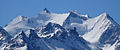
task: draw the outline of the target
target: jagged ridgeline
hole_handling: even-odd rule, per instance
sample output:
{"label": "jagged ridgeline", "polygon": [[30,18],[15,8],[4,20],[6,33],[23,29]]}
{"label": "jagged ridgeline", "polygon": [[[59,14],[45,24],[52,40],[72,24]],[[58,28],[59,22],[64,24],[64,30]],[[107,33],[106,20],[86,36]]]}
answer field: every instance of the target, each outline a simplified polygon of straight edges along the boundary
{"label": "jagged ridgeline", "polygon": [[23,16],[19,16],[14,19],[4,27],[5,28],[0,27],[0,50],[120,50],[120,28],[119,24],[116,23],[109,15],[110,14],[104,13],[102,14],[97,17],[92,18],[87,15],[83,15],[76,11],[71,11],[67,13],[60,14],[54,13],[50,11],[46,8],[41,12],[37,15],[38,16],[28,18],[28,17]]}

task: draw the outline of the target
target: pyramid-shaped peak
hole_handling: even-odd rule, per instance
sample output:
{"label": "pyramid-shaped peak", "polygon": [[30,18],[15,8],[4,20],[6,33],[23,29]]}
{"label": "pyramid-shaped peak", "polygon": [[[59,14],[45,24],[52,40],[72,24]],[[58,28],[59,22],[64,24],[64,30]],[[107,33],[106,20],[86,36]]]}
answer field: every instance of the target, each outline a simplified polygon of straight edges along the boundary
{"label": "pyramid-shaped peak", "polygon": [[48,11],[47,8],[42,9],[45,11]]}
{"label": "pyramid-shaped peak", "polygon": [[112,21],[113,19],[114,18],[110,17],[108,13],[105,12],[101,14],[100,13],[99,17],[102,18],[108,19]]}
{"label": "pyramid-shaped peak", "polygon": [[46,8],[44,8],[42,12],[43,13],[50,13],[50,11]]}
{"label": "pyramid-shaped peak", "polygon": [[117,26],[118,26],[120,25],[115,22],[115,20],[107,13],[105,12],[103,13],[98,16],[100,20],[104,19],[105,20],[110,20],[108,21],[116,25]]}
{"label": "pyramid-shaped peak", "polygon": [[104,16],[108,16],[110,15],[105,12],[100,15]]}
{"label": "pyramid-shaped peak", "polygon": [[105,13],[100,14],[100,17],[110,17],[108,13],[104,12]]}

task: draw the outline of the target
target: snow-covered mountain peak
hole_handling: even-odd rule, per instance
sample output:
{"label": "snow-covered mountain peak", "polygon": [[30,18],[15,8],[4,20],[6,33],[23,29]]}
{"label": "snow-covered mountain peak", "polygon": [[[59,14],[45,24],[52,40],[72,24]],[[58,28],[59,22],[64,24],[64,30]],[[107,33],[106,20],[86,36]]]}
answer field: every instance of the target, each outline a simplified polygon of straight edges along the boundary
{"label": "snow-covered mountain peak", "polygon": [[[112,37],[112,36],[114,37],[113,35],[114,35],[120,32],[116,30],[119,30],[119,25],[113,19],[112,17],[109,16],[109,14],[106,13],[104,13],[98,16],[98,17],[92,18],[86,21],[87,24],[87,27],[88,27],[88,32],[87,33],[85,33],[85,35],[83,35],[84,39],[92,43],[102,42],[101,43],[107,43],[107,41],[108,39],[110,39],[110,37]],[[115,38],[111,38],[111,39],[115,39]],[[114,28],[114,30],[112,30]],[[105,39],[104,41],[103,39]],[[115,32],[113,33],[113,32]],[[105,40],[107,40],[105,41]],[[116,36],[117,37],[117,36]],[[102,40],[101,40],[102,39]],[[111,43],[112,43],[112,42]]]}
{"label": "snow-covered mountain peak", "polygon": [[100,15],[108,16],[107,15],[109,14],[105,12]]}
{"label": "snow-covered mountain peak", "polygon": [[28,18],[24,16],[17,16],[19,17],[15,18],[15,20],[22,21],[22,20],[26,20]]}
{"label": "snow-covered mountain peak", "polygon": [[41,13],[42,14],[50,13],[50,11],[46,8],[45,7]]}
{"label": "snow-covered mountain peak", "polygon": [[[88,15],[83,15],[79,13],[77,11],[71,11],[68,17],[66,18],[66,20],[64,21],[63,25],[64,27],[69,28],[69,26],[71,26],[73,23],[77,23],[77,24],[83,24],[84,22],[85,21],[88,20],[89,18],[88,18]],[[76,27],[76,25],[73,26]],[[71,27],[70,28],[71,28]]]}
{"label": "snow-covered mountain peak", "polygon": [[107,13],[105,12],[101,14],[97,17],[106,19],[110,20],[113,20],[112,16],[111,18],[110,15]]}
{"label": "snow-covered mountain peak", "polygon": [[[85,49],[92,50],[100,50],[98,49],[91,49],[91,47],[94,48],[96,46],[102,49],[103,46],[104,48],[104,45],[108,44],[112,45],[115,44],[116,41],[118,41],[120,34],[120,26],[114,21],[112,17],[108,16],[110,15],[106,13],[103,13],[97,17],[93,18],[91,18],[87,15],[84,15],[76,11],[71,11],[67,13],[60,14],[54,13],[52,13],[46,8],[38,15],[34,17],[28,18],[23,16],[19,16],[12,20],[5,28],[5,31],[1,26],[0,29],[0,47],[1,49],[1,44],[4,45],[3,43],[6,39],[6,43],[7,42],[9,43],[5,45],[7,46],[3,48],[8,48],[8,50],[12,49],[19,50],[15,48],[20,48],[21,50],[25,50],[24,47],[28,49],[26,50],[51,50],[53,49],[58,50],[58,48],[63,48],[65,50],[80,50],[78,49],[85,50]],[[95,46],[91,46],[92,45],[94,45],[95,43]],[[46,49],[46,48],[50,48],[51,49]],[[32,48],[33,46],[33,49],[29,49]],[[11,35],[8,34],[10,33]],[[10,36],[12,35],[13,37]],[[3,42],[1,42],[2,40]],[[9,42],[10,40],[10,44]],[[90,49],[89,47],[90,46]]]}
{"label": "snow-covered mountain peak", "polygon": [[71,11],[69,15],[70,16],[74,17],[81,16],[79,17],[84,17],[88,18],[88,15],[83,15],[81,14],[77,11]]}
{"label": "snow-covered mountain peak", "polygon": [[97,20],[105,20],[110,21],[108,22],[117,26],[119,26],[119,24],[117,24],[114,20],[108,13],[105,12],[103,13],[97,17],[95,17],[99,19]]}
{"label": "snow-covered mountain peak", "polygon": [[109,14],[108,14],[105,12],[101,14],[97,17],[105,18],[109,18],[110,17]]}
{"label": "snow-covered mountain peak", "polygon": [[12,25],[15,24],[19,22],[27,20],[28,18],[24,16],[20,16],[16,17],[16,18],[12,20],[13,21],[8,24]]}

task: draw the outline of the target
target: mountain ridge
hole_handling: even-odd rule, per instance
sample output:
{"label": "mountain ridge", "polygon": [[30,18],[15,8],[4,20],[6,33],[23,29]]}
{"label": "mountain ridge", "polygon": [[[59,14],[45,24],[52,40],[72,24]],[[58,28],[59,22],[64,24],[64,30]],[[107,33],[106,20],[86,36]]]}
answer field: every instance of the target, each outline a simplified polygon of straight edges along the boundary
{"label": "mountain ridge", "polygon": [[[5,48],[14,49],[18,49],[29,50],[33,49],[40,50],[57,50],[61,49],[70,50],[80,50],[78,49],[85,50],[101,50],[101,49],[105,50],[106,46],[110,45],[111,46],[107,48],[114,46],[116,47],[112,48],[118,50],[119,48],[119,42],[120,32],[120,28],[119,24],[118,24],[114,21],[112,17],[109,16],[109,14],[105,13],[102,14],[97,17],[92,18],[87,15],[83,15],[76,11],[72,11],[68,13],[63,14],[59,14],[50,12],[46,7],[38,16],[33,17],[29,18],[22,16],[18,16],[17,18],[13,19],[13,21],[8,24],[4,29],[11,35],[12,35],[12,37],[10,40],[10,41],[14,43],[5,42],[8,44],[2,44],[2,46],[0,48],[2,48],[7,49]],[[13,41],[12,39],[16,39],[14,41],[19,41],[18,42],[20,43],[13,42]],[[17,38],[17,36],[20,37],[25,37],[23,38]],[[26,38],[26,40],[23,39]],[[58,43],[59,45],[56,44]]]}

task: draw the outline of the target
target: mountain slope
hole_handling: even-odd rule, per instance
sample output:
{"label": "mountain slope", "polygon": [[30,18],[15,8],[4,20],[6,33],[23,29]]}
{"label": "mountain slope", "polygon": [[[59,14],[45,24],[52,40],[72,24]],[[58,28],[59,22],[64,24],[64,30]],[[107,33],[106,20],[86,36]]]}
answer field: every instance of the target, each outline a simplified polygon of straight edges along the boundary
{"label": "mountain slope", "polygon": [[1,50],[3,46],[4,48],[4,44],[5,44],[11,39],[11,35],[9,35],[9,33],[5,31],[1,26],[0,29],[0,48]]}
{"label": "mountain slope", "polygon": [[76,11],[71,11],[69,15],[63,23],[63,27],[70,29],[73,29],[75,26],[77,31],[80,35],[86,34],[84,33],[88,30],[87,29],[86,25],[82,24],[85,23],[83,22],[89,19],[88,15],[82,15],[80,14]]}
{"label": "mountain slope", "polygon": [[[106,13],[101,14],[101,15],[95,18],[94,18],[96,21],[93,22],[94,24],[89,25],[90,23],[88,23],[88,29],[90,29],[88,30],[89,32],[86,33],[85,35],[83,35],[84,38],[90,42],[92,43],[99,42],[99,39],[102,39],[102,41],[105,41],[105,40],[103,40],[104,38],[109,38],[110,36],[112,36],[113,33],[118,32],[116,33],[118,35],[119,34],[119,31],[118,30],[120,30],[118,24],[115,23],[114,20],[107,14]],[[117,29],[114,31],[114,30],[109,30],[109,29]],[[88,20],[90,22],[90,21],[92,22],[92,20]],[[109,36],[109,37],[106,37],[106,35]],[[109,34],[111,35],[109,36]],[[105,35],[105,34],[107,34]],[[96,19],[97,19],[97,20]],[[100,41],[101,41],[101,40]]]}
{"label": "mountain slope", "polygon": [[[88,31],[84,36],[83,34],[83,38],[91,43],[95,43],[98,45],[96,46],[102,47],[106,47],[106,45],[110,45],[111,46],[112,48],[113,49],[115,50],[115,47],[114,45],[116,41],[117,42],[119,39],[120,33],[119,29],[120,31],[120,27],[108,14],[104,13],[99,16],[93,19],[95,21],[90,20],[92,19],[88,20],[90,22],[90,21],[94,23],[91,24],[91,23],[87,23],[91,25],[87,25],[89,26],[87,27],[91,29],[88,29]],[[113,46],[114,46],[114,47],[113,47],[112,47]]]}
{"label": "mountain slope", "polygon": [[10,32],[12,36],[13,34],[13,36],[17,33],[22,32],[20,31],[25,31],[31,29],[39,27],[44,26],[50,22],[55,23],[62,25],[63,25],[64,20],[66,19],[69,14],[70,13],[60,14],[52,13],[48,10],[45,8],[38,16],[32,17],[31,18],[27,18],[23,16],[18,16],[17,18],[13,19],[14,20],[10,22],[5,28],[5,30],[9,32],[9,34]]}
{"label": "mountain slope", "polygon": [[1,27],[0,28],[0,41],[6,41],[11,38],[11,35],[8,35],[10,34]]}
{"label": "mountain slope", "polygon": [[[116,23],[109,15],[110,14],[104,13],[102,14],[97,17],[93,18],[91,18],[87,15],[83,15],[79,13],[76,11],[72,11],[68,13],[60,14],[53,13],[48,10],[45,8],[40,14],[34,17],[32,17],[28,18],[23,16],[19,16],[11,21],[5,28],[5,30],[0,27],[0,40],[1,46],[0,48],[5,49],[13,49],[30,50],[34,50],[32,49],[39,50],[80,50],[78,49],[85,50],[98,50],[102,49],[104,50],[108,49],[119,50],[119,44],[120,32],[120,28],[119,24]],[[11,35],[12,35],[12,39],[8,37]],[[10,40],[5,40],[8,39]]]}
{"label": "mountain slope", "polygon": [[[26,37],[27,34],[23,32],[20,33],[15,35],[8,43],[7,45],[6,43],[6,47],[3,48],[6,49],[12,49],[17,50],[15,49],[28,50],[34,50],[32,49],[37,50],[62,50],[60,49],[65,50],[77,50],[81,49],[83,50],[87,49],[85,50],[89,50],[93,49],[88,45],[92,45],[90,44],[81,37],[79,37],[79,35],[76,31],[76,29],[72,30],[72,29],[67,31],[67,29],[66,31],[63,27],[58,24],[50,23],[48,23],[45,27],[44,29],[43,27],[41,31],[40,29],[38,33],[36,30],[34,30],[30,29],[30,34],[27,36]],[[53,33],[53,36],[49,35],[50,36],[45,36],[49,34],[50,34]],[[54,31],[57,30],[59,31]],[[38,35],[39,33],[39,37]]]}
{"label": "mountain slope", "polygon": [[[91,50],[91,48],[88,46],[89,43],[86,41],[82,37],[79,37],[79,34],[76,32],[76,29],[73,30],[67,30],[63,28],[62,26],[60,26],[59,24],[48,23],[48,25],[46,25],[46,27],[44,28],[40,32],[37,33],[43,36],[40,36],[40,37],[44,37],[49,39],[46,40],[50,41],[50,44],[48,43],[46,43],[53,47],[53,48],[56,47],[59,48],[59,47],[65,49],[65,50],[72,50],[72,49],[88,49],[88,50]],[[61,44],[61,45],[57,45],[57,44]],[[47,36],[46,35],[47,35]],[[46,36],[46,37],[45,36]],[[77,44],[76,43],[77,43]],[[54,44],[55,44],[55,45]]]}

